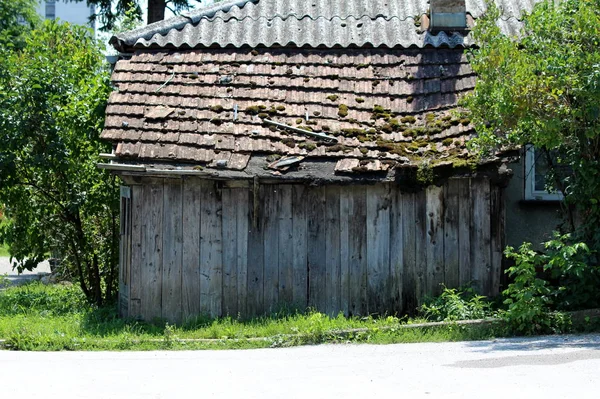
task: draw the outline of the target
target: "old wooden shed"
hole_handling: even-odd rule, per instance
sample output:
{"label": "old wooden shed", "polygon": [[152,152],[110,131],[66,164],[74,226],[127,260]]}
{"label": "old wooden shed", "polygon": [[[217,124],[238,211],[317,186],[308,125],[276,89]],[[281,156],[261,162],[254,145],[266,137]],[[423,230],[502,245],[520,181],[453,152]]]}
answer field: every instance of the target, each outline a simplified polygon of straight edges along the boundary
{"label": "old wooden shed", "polygon": [[[413,310],[425,295],[439,292],[441,283],[451,287],[472,283],[484,295],[498,294],[504,236],[503,186],[507,179],[500,156],[477,161],[464,146],[474,133],[470,121],[457,105],[460,96],[474,87],[475,79],[464,52],[471,44],[468,28],[484,9],[482,0],[471,2],[471,10],[459,2],[440,10],[450,22],[436,16],[436,0],[429,1],[337,0],[251,0],[222,3],[111,38],[113,44],[123,55],[112,74],[116,89],[110,98],[103,138],[114,143],[114,151],[102,166],[123,177],[121,238],[120,311],[125,316],[145,319],[162,318],[176,322],[198,314],[246,317],[268,313],[282,306],[309,307],[331,314],[395,314]],[[502,29],[511,31],[518,20],[502,20]]]}

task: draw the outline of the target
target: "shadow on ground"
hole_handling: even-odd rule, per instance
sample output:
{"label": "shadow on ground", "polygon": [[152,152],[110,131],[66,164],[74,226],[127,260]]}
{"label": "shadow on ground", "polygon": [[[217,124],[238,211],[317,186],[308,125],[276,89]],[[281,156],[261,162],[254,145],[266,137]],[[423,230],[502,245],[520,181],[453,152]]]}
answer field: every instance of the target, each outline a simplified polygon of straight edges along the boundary
{"label": "shadow on ground", "polygon": [[472,348],[475,352],[486,353],[497,351],[535,351],[545,349],[568,348],[591,349],[600,349],[600,336],[560,335],[553,335],[551,336],[543,336],[512,339],[499,339],[492,341],[475,341],[464,343],[467,347]]}

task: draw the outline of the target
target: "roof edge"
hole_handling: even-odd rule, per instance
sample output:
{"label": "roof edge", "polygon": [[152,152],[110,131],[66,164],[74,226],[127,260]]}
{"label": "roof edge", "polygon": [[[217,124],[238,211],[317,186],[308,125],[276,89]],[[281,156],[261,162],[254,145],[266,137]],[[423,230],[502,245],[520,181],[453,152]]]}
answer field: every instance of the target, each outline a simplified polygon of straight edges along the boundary
{"label": "roof edge", "polygon": [[203,18],[212,18],[217,12],[222,11],[227,12],[234,7],[243,7],[249,3],[256,3],[261,0],[233,0],[223,3],[218,3],[214,5],[202,8],[167,19],[153,23],[138,29],[117,34],[110,38],[109,42],[118,52],[128,52],[128,50],[133,50],[133,47],[138,40],[142,38],[148,40],[157,33],[163,35],[173,29],[180,29],[190,23],[196,23]]}

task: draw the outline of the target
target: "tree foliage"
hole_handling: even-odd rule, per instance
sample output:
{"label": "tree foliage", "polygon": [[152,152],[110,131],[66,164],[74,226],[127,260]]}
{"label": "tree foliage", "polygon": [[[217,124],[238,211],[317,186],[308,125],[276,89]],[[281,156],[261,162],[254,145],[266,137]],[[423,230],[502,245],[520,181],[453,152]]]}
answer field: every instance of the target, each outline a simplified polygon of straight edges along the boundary
{"label": "tree foliage", "polygon": [[23,34],[30,30],[39,22],[39,18],[36,12],[36,0],[0,0],[0,49],[17,48],[22,48],[24,43],[22,38]]}
{"label": "tree foliage", "polygon": [[89,30],[83,27],[46,21],[40,27],[24,35],[25,45],[21,51],[2,51],[0,56],[0,140],[0,204],[4,204],[6,217],[0,228],[0,241],[7,242],[16,267],[31,269],[50,254],[59,254],[62,261],[62,272],[78,279],[86,296],[98,303],[114,295],[118,253],[117,219],[118,211],[118,187],[114,178],[96,167],[99,153],[111,150],[99,138],[108,96],[110,92],[109,73],[102,53]]}
{"label": "tree foliage", "polygon": [[[569,226],[578,233],[573,238],[586,242],[595,252],[600,248],[600,0],[568,0],[556,2],[546,0],[536,5],[531,14],[523,16],[523,27],[516,38],[502,35],[496,23],[502,13],[491,3],[486,16],[478,21],[474,34],[479,47],[472,55],[471,65],[478,76],[475,92],[466,100],[479,136],[472,142],[484,153],[502,146],[532,144],[545,152],[554,172],[567,166],[570,171],[566,177],[555,172],[553,181],[565,195],[568,211],[576,207],[577,213],[567,212]],[[550,156],[550,151],[559,154],[558,159]]]}
{"label": "tree foliage", "polygon": [[[85,0],[88,5],[95,5],[98,9],[94,16],[101,24],[101,29],[107,31],[113,31],[117,23],[119,18],[124,16],[126,12],[133,13],[139,22],[142,18],[142,10],[140,5],[141,1],[137,0]],[[147,0],[147,23],[149,24],[164,19],[165,11],[167,8],[176,15],[183,11],[189,10],[191,4],[201,2],[202,0],[164,0]],[[80,2],[84,0],[70,0]]]}

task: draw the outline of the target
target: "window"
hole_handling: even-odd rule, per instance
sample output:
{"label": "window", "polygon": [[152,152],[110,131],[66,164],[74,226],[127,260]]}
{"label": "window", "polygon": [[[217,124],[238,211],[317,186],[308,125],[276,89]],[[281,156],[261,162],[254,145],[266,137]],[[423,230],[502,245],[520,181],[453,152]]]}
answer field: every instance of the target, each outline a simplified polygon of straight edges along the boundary
{"label": "window", "polygon": [[534,146],[528,144],[525,151],[525,200],[531,200],[554,201],[562,200],[563,196],[558,190],[548,191],[547,175],[549,170],[547,159],[544,153],[536,150]]}
{"label": "window", "polygon": [[56,14],[55,12],[56,8],[55,4],[55,0],[46,0],[45,5],[45,18],[50,20],[54,20],[56,18]]}

